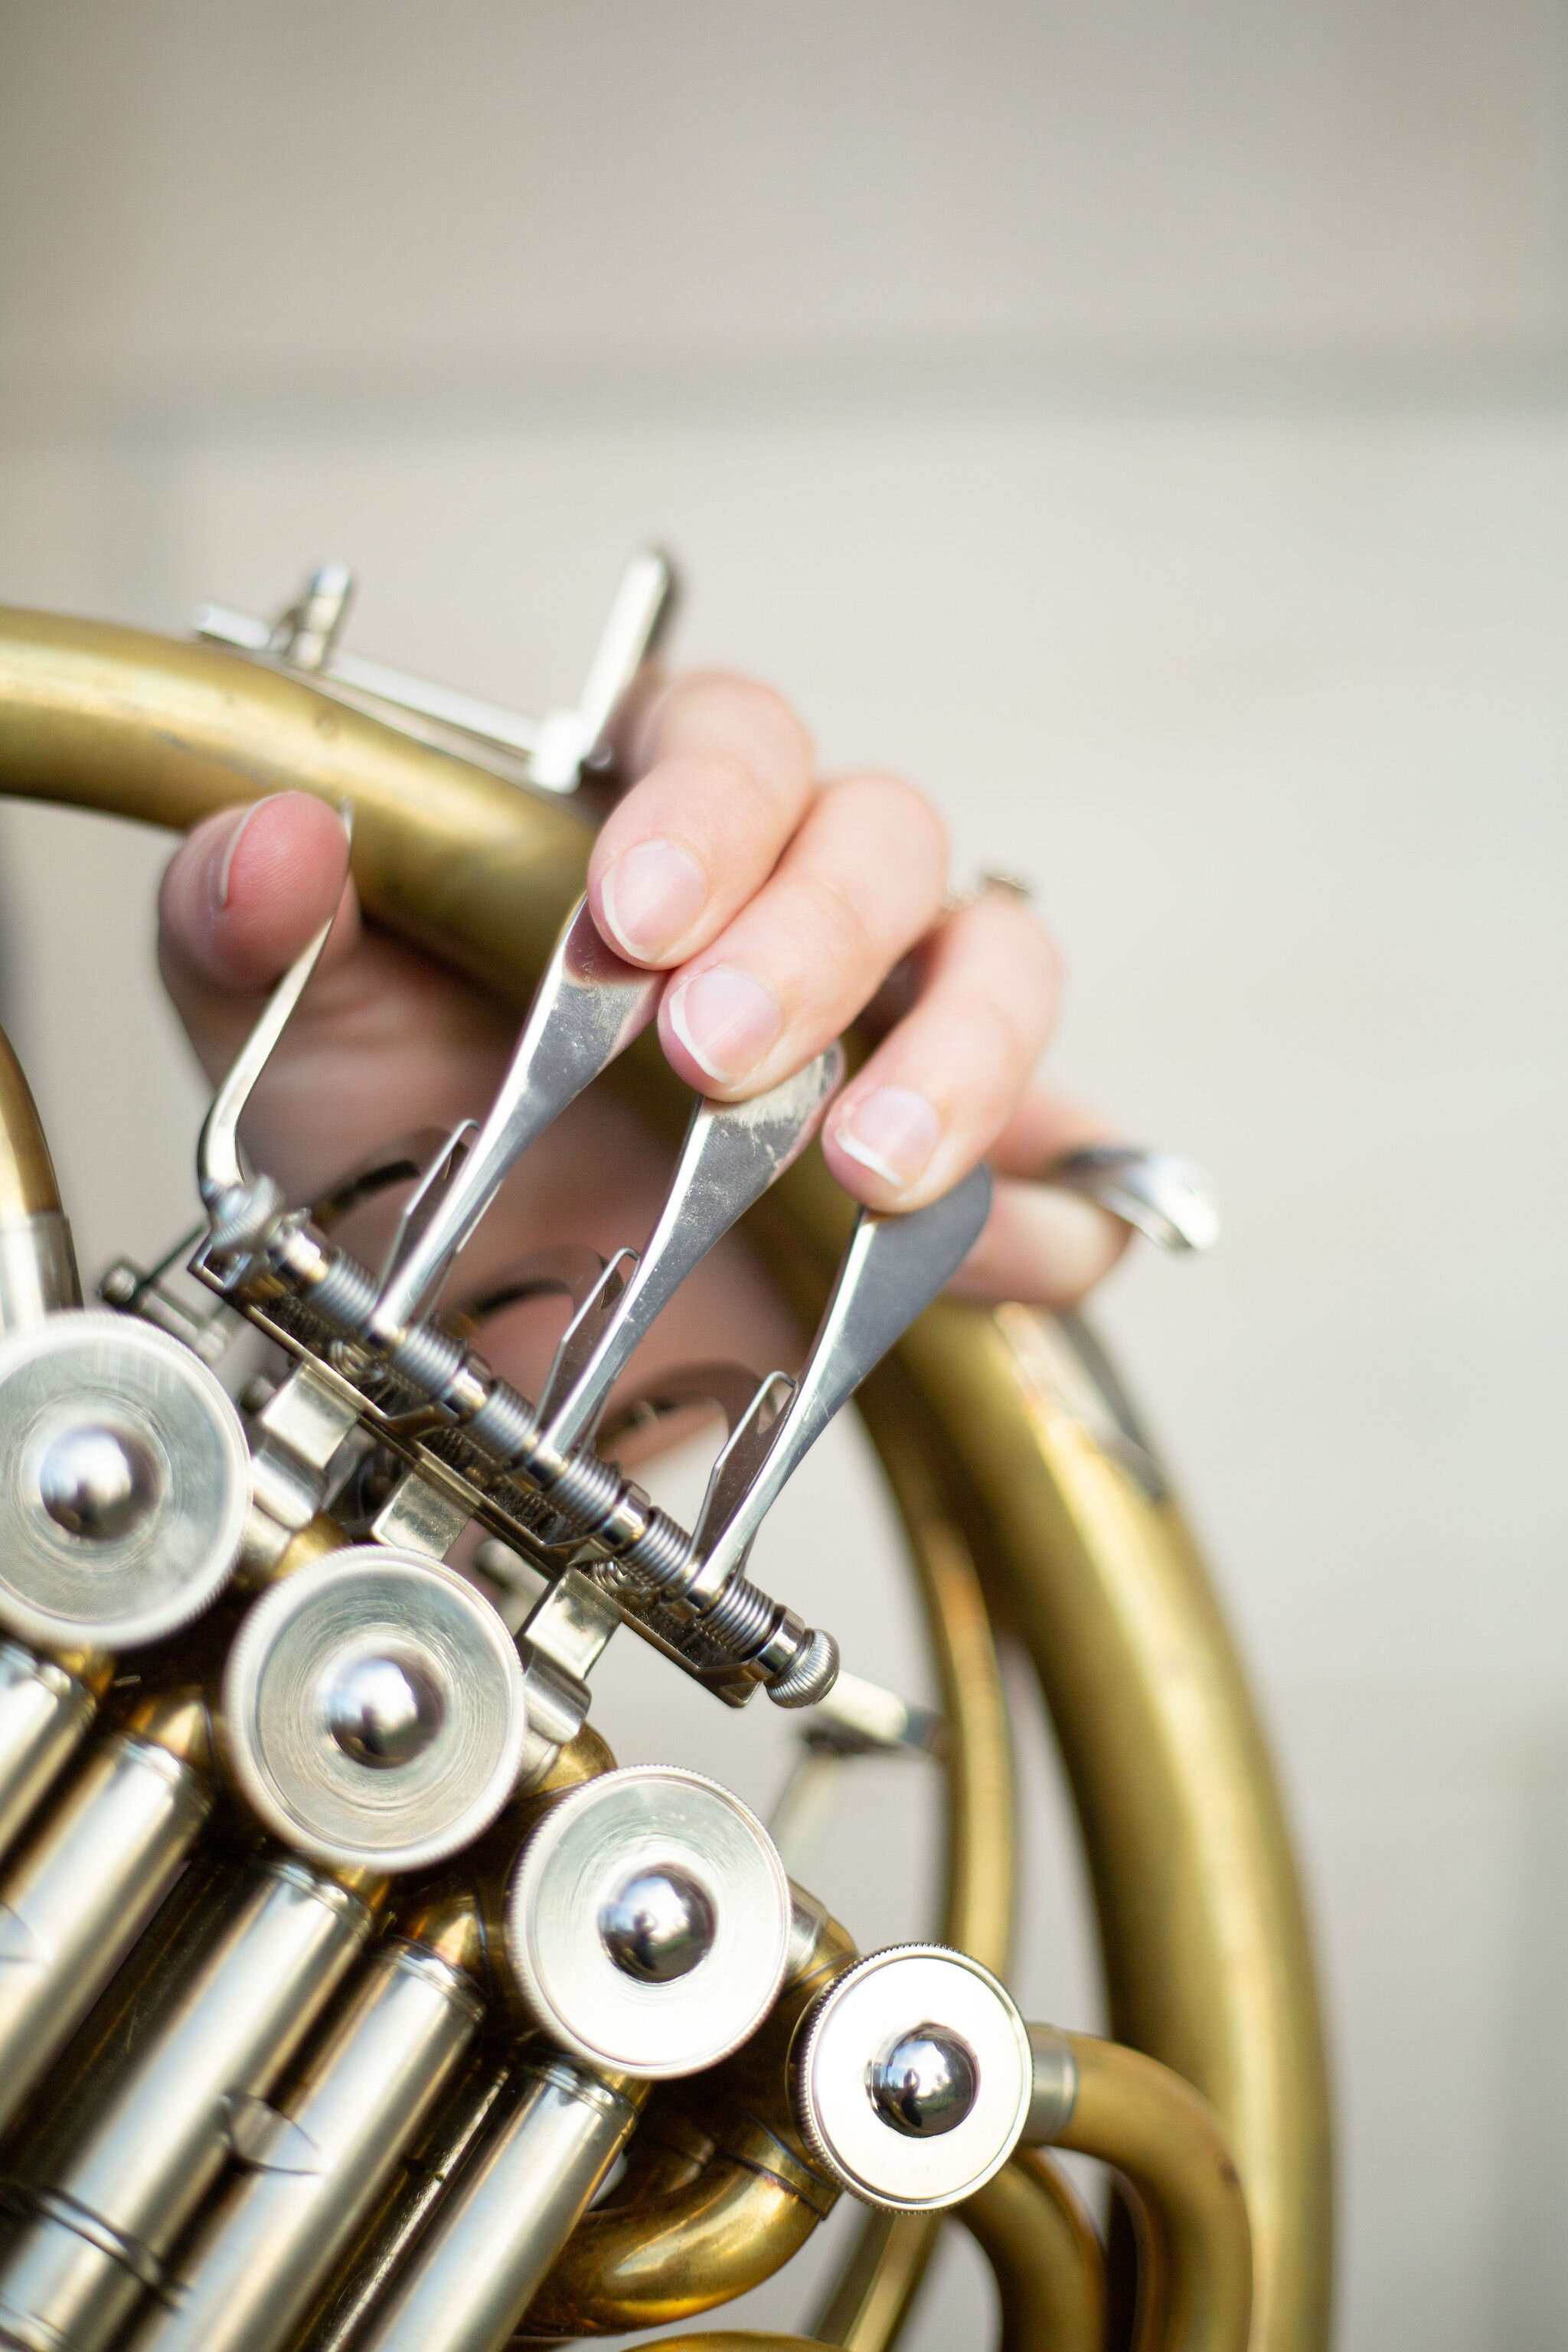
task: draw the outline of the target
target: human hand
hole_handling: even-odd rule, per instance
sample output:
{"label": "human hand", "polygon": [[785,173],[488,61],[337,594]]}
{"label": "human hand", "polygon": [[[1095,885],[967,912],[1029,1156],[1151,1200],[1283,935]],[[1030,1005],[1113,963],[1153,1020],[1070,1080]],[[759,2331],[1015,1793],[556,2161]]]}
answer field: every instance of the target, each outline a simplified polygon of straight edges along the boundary
{"label": "human hand", "polygon": [[[636,780],[609,816],[591,855],[588,892],[597,927],[624,958],[669,974],[658,1015],[661,1044],[677,1074],[705,1095],[742,1100],[800,1067],[868,1007],[880,1041],[828,1113],[822,1146],[832,1173],[851,1196],[878,1209],[912,1209],[940,1196],[984,1156],[998,1176],[991,1221],[954,1286],[971,1295],[1065,1307],[1079,1300],[1121,1253],[1126,1228],[1086,1200],[1030,1181],[1050,1160],[1103,1133],[1033,1076],[1056,1014],[1059,971],[1050,940],[1024,904],[1005,893],[947,908],[945,832],[931,805],[904,782],[872,773],[818,783],[805,730],[776,694],[742,680],[712,675],[684,677],[643,697],[622,719],[618,767]],[[320,1192],[383,1141],[483,1114],[510,1052],[513,1019],[473,984],[360,920],[342,827],[322,803],[290,793],[205,820],[170,861],[161,897],[160,961],[167,985],[209,1076],[220,1076],[255,1019],[261,996],[335,906],[337,920],[315,978],[251,1102],[245,1134],[252,1157],[298,1199]],[[547,1244],[585,1242],[603,1252],[642,1238],[656,1215],[669,1159],[624,1106],[595,1088],[525,1156],[460,1262],[458,1288],[470,1294],[510,1257]],[[649,1360],[787,1353],[790,1338],[739,1244],[729,1244],[684,1287],[648,1344]],[[487,1327],[486,1351],[508,1372],[533,1372],[540,1342],[518,1327],[510,1360],[503,1334]]]}

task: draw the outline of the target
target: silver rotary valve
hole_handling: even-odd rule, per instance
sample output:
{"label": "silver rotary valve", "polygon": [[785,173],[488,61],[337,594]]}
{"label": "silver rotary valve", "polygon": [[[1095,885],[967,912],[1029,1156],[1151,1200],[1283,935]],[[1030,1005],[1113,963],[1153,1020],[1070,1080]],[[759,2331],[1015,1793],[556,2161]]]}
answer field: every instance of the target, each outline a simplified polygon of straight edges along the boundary
{"label": "silver rotary valve", "polygon": [[235,1780],[264,1826],[298,1851],[321,1862],[404,1872],[442,1861],[469,1843],[492,1822],[517,1782],[528,1728],[521,1663],[500,1615],[473,1586],[439,1562],[374,1543],[331,1553],[277,1585],[250,1610],[228,1654],[221,1694],[224,1746]]}
{"label": "silver rotary valve", "polygon": [[1010,1997],[990,1971],[963,1954],[936,1945],[910,1945],[873,1954],[847,1971],[811,2012],[794,2064],[796,2119],[815,2158],[840,2186],[870,2204],[905,2212],[943,2209],[977,2191],[1001,2168],[1018,2142],[1030,2110],[1034,2071],[1028,2031]]}
{"label": "silver rotary valve", "polygon": [[704,1776],[673,1767],[631,1767],[610,1772],[557,1799],[522,1849],[508,1889],[504,1921],[508,1952],[526,2008],[552,2041],[586,2063],[626,2070],[644,2079],[673,2079],[715,2064],[755,2032],[772,2007],[784,1980],[792,1901],[784,1866],[766,1832],[741,1801]]}
{"label": "silver rotary valve", "polygon": [[0,1340],[0,1622],[30,1642],[58,1648],[88,1644],[114,1651],[159,1640],[201,1614],[226,1583],[237,1552],[250,1496],[250,1457],[239,1415],[212,1372],[190,1351],[152,1327],[108,1312],[72,1309]]}

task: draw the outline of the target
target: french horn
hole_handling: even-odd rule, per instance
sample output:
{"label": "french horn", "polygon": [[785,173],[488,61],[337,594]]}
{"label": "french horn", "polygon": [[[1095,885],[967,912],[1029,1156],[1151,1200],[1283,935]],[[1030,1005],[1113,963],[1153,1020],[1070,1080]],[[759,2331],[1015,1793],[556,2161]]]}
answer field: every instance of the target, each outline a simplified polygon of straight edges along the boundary
{"label": "french horn", "polygon": [[[348,581],[329,569],[275,626],[210,610],[195,642],[25,612],[0,613],[0,790],[183,829],[235,801],[302,789],[353,814],[353,871],[370,918],[476,978],[525,1017],[507,1082],[481,1130],[354,1179],[409,1194],[388,1264],[376,1273],[333,1240],[334,1204],[294,1205],[237,1147],[243,1101],[309,978],[310,951],[281,982],[202,1131],[196,1314],[160,1273],[114,1266],[85,1307],[47,1150],[21,1069],[0,1059],[0,2116],[5,2134],[0,2344],[45,2352],[478,2352],[684,2325],[773,2275],[845,2194],[866,2207],[849,2261],[803,2336],[660,2335],[662,2345],[888,2347],[907,2320],[944,2215],[971,2231],[995,2274],[1005,2347],[1315,2352],[1329,2333],[1330,2153],[1324,2067],[1304,1914],[1268,1756],[1229,1637],[1160,1462],[1083,1324],[941,1295],[984,1214],[984,1174],[910,1218],[858,1217],[807,1147],[839,1068],[837,1050],[757,1105],[696,1104],[644,1041],[650,982],[607,954],[581,910],[594,764],[611,709],[668,608],[668,573],[647,556],[630,569],[580,705],[539,727],[350,656],[337,642]],[[617,1765],[588,1713],[595,1660],[633,1633],[715,1698],[813,1708],[826,1742],[900,1737],[897,1701],[836,1677],[836,1645],[749,1574],[751,1538],[795,1463],[852,1391],[902,1522],[941,1684],[948,1850],[940,1939],[860,1955],[738,1799],[696,1772]],[[682,1149],[654,1236],[570,1280],[573,1318],[539,1400],[511,1390],[431,1301],[504,1169],[574,1094],[602,1073]],[[679,1527],[595,1444],[607,1394],[661,1303],[719,1234],[739,1221],[809,1342],[803,1370],[715,1398],[731,1428],[694,1529]],[[1030,1848],[1016,1819],[996,1629],[1026,1646],[1058,1739],[1089,1863],[1114,2040],[1026,2021],[1005,1990],[1014,1890]],[[262,1332],[281,1369],[237,1406],[211,1368],[228,1329]],[[1117,2182],[1107,2239],[1051,2148],[1101,2158]],[[447,1564],[477,1523],[499,1584]]]}

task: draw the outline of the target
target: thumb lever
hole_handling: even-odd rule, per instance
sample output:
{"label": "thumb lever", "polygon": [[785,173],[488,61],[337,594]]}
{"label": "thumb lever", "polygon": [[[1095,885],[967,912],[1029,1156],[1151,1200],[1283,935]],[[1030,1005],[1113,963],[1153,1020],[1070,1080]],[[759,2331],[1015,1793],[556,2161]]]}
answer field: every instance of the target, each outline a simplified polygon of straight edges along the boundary
{"label": "thumb lever", "polygon": [[564,1336],[538,1408],[548,1443],[565,1454],[590,1434],[611,1389],[653,1321],[686,1276],[809,1144],[843,1076],[843,1049],[835,1044],[797,1074],[752,1100],[731,1105],[701,1100],[694,1112],[681,1156],[656,1229],[629,1278],[624,1256],[614,1262]]}
{"label": "thumb lever", "polygon": [[602,941],[584,899],[567,921],[542,980],[505,1078],[485,1122],[432,1215],[410,1234],[385,1276],[370,1319],[368,1335],[374,1343],[390,1344],[410,1321],[484,1214],[506,1174],[528,1146],[633,1040],[654,1015],[664,975],[646,972],[621,961]]}
{"label": "thumb lever", "polygon": [[[956,1272],[984,1228],[992,1199],[989,1171],[982,1165],[941,1199],[921,1210],[900,1215],[861,1211],[808,1360],[787,1406],[770,1422],[765,1412],[747,1416],[716,1465],[693,1540],[700,1565],[686,1596],[700,1610],[710,1607],[742,1566],[763,1517],[812,1444],[868,1373]],[[774,1373],[763,1387],[775,1397],[782,1376]]]}

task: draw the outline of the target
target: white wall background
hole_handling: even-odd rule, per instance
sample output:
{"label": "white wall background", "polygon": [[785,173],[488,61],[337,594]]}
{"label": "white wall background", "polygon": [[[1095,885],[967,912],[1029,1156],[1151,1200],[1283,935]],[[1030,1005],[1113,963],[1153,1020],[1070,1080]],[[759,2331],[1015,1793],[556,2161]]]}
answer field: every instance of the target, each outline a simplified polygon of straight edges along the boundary
{"label": "white wall background", "polygon": [[[1217,1171],[1230,1213],[1225,1249],[1205,1266],[1130,1265],[1100,1315],[1177,1465],[1267,1702],[1320,1922],[1341,2095],[1345,2352],[1558,2347],[1568,2335],[1568,2055],[1559,1957],[1568,1924],[1568,1598],[1558,1432],[1564,1398],[1563,750],[1568,739],[1568,118],[1563,10],[1542,0],[1038,5],[563,2],[0,5],[0,596],[177,628],[202,595],[268,609],[328,552],[361,571],[354,644],[528,708],[572,689],[624,552],[651,533],[680,551],[693,586],[683,650],[758,669],[797,696],[830,761],[901,762],[945,807],[965,866],[996,861],[1037,874],[1074,972],[1061,1076]],[[7,982],[91,1263],[171,1239],[186,1210],[196,1092],[149,977],[150,887],[163,845],[65,814],[14,812],[3,829]],[[847,1437],[802,1496],[772,1572],[845,1629],[852,1664],[916,1689],[926,1668]],[[700,1759],[764,1802],[784,1769],[783,1725],[713,1720],[640,1656],[613,1661],[599,1704],[620,1751]],[[829,1841],[817,1878],[866,1937],[919,1929],[927,1892],[906,1780],[887,1769]],[[1092,2023],[1095,2001],[1075,1864],[1037,1727],[1023,1725],[1032,1779],[1056,1813],[1017,1979],[1031,2008]],[[983,2282],[959,2246],[918,2345],[977,2341]]]}

